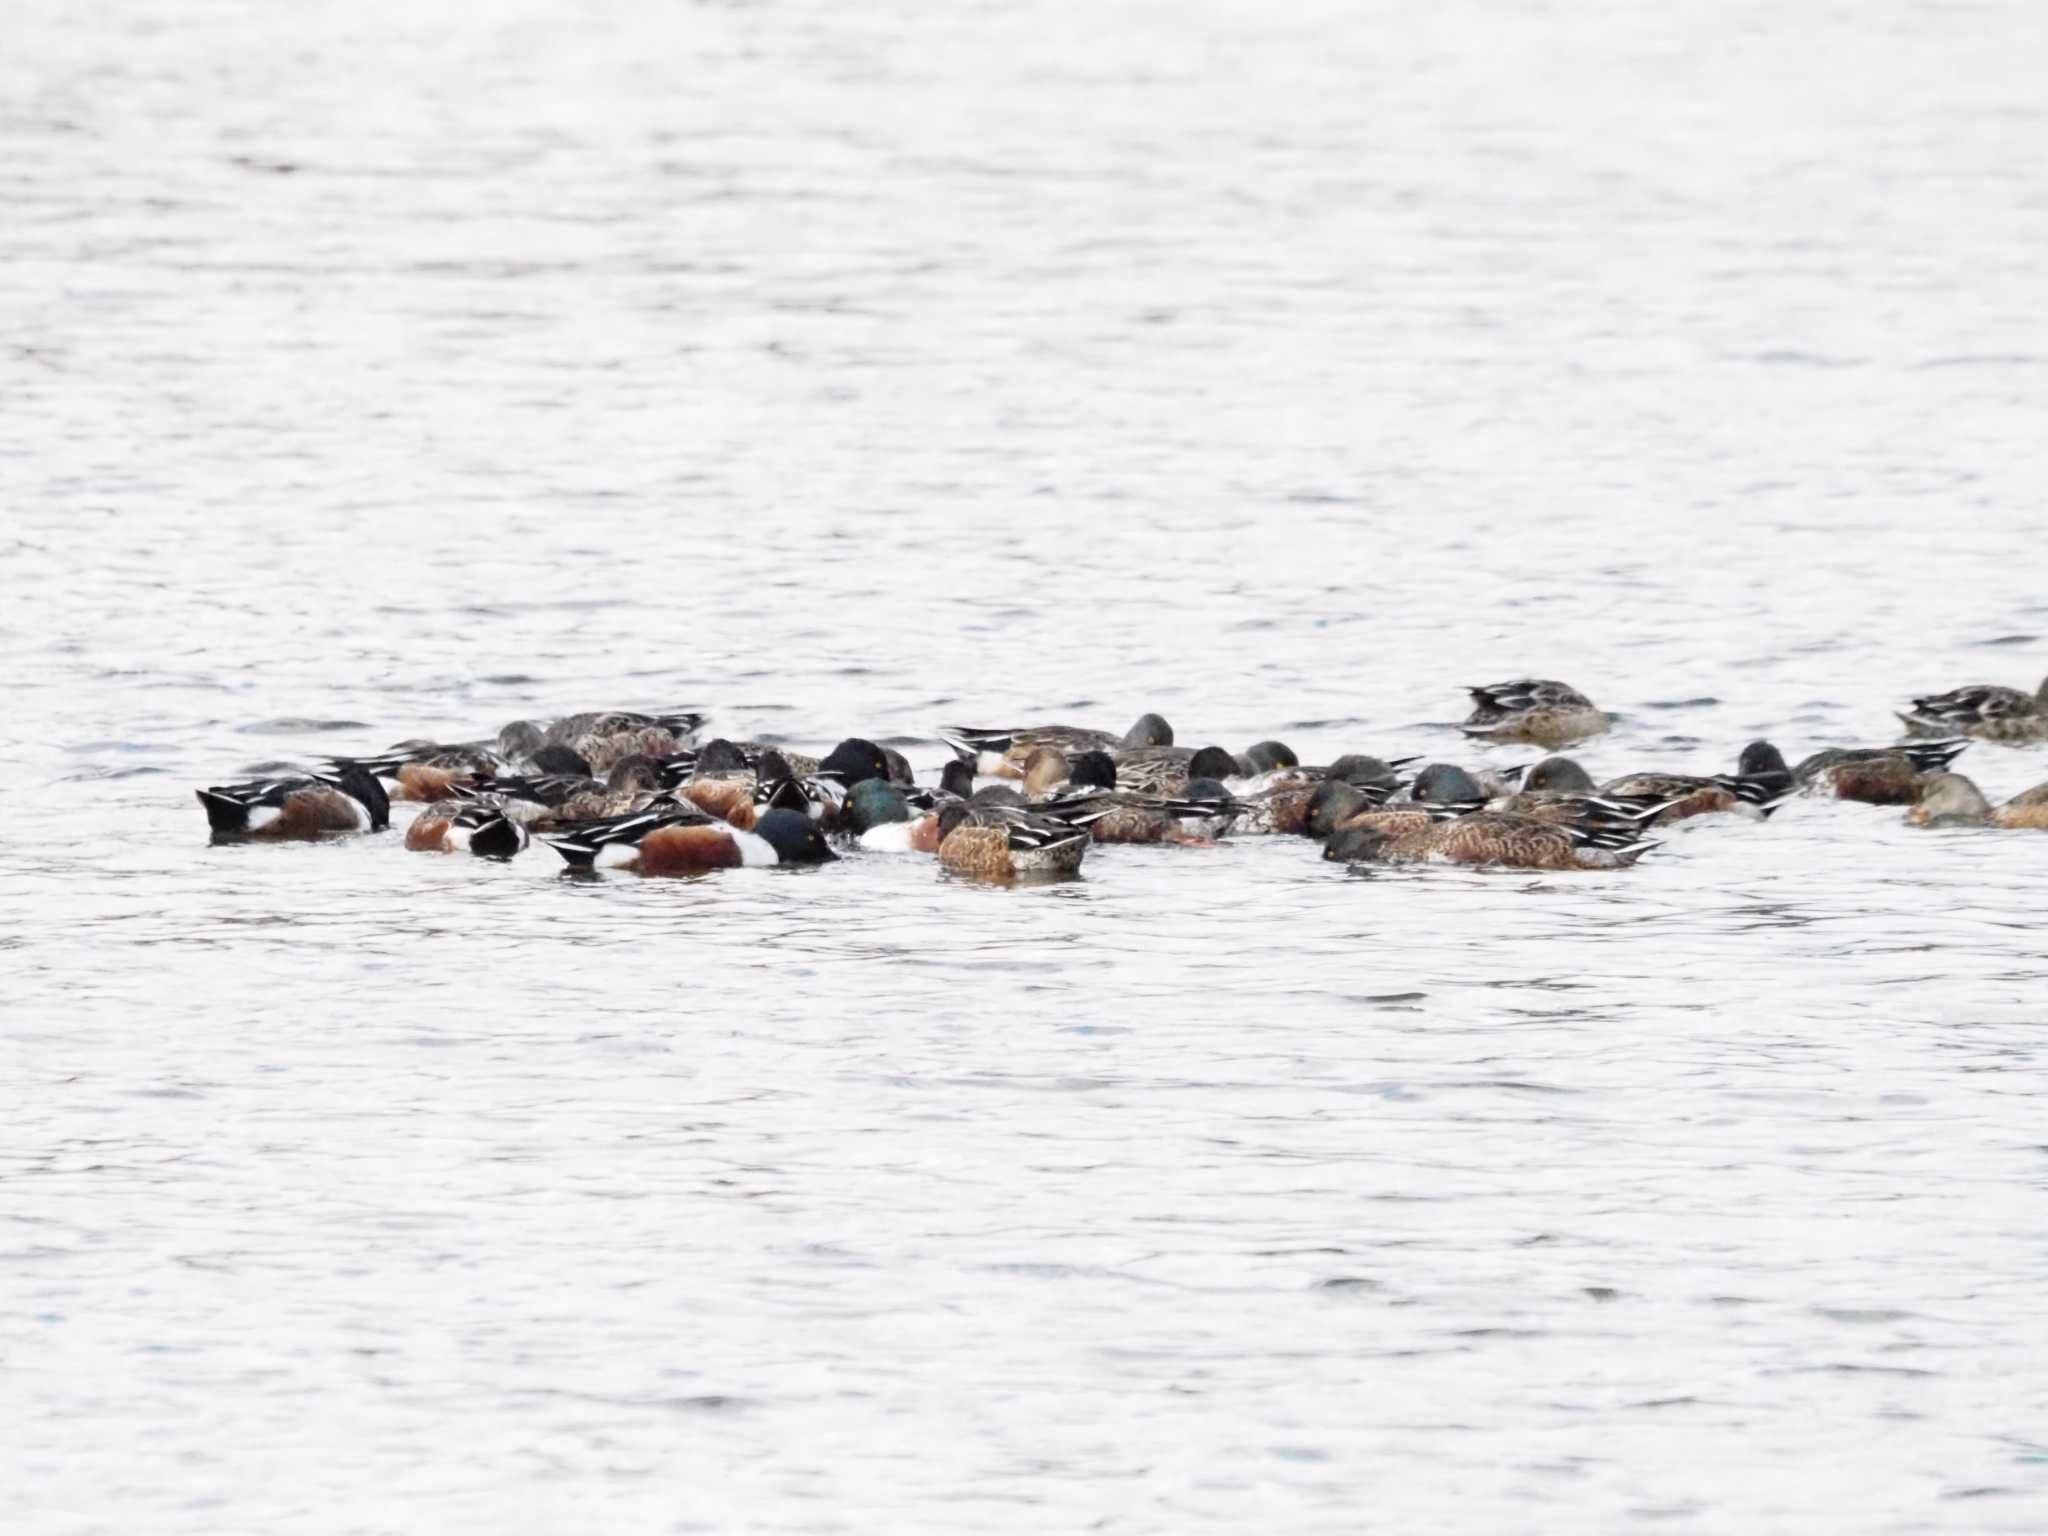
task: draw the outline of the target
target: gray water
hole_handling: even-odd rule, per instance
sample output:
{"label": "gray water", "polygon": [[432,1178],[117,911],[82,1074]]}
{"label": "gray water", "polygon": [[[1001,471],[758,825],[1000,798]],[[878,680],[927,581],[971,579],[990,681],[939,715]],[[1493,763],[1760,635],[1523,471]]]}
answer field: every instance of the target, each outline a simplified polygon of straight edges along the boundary
{"label": "gray water", "polygon": [[[1766,826],[1690,823],[1626,876],[1343,871],[1297,840],[1096,851],[1075,883],[989,890],[885,857],[687,882],[563,880],[546,849],[505,865],[405,854],[394,835],[322,846],[209,848],[191,789],[280,762],[584,707],[704,706],[718,731],[822,746],[859,729],[938,767],[937,725],[1170,716],[1185,741],[1459,755],[1460,685],[1527,673],[1571,679],[1623,718],[1589,766],[1725,768],[1751,737],[1811,747],[1888,739],[1908,693],[2048,672],[2043,496],[2048,489],[2048,23],[2032,0],[1937,4],[500,4],[13,1],[0,50],[0,610],[14,740],[0,785],[0,1526],[11,1532],[2038,1531],[2048,1524],[2048,1168],[2040,836],[1908,830],[1894,811],[1802,800]],[[2048,753],[1977,747],[1961,764],[2000,795],[2048,778]]]}

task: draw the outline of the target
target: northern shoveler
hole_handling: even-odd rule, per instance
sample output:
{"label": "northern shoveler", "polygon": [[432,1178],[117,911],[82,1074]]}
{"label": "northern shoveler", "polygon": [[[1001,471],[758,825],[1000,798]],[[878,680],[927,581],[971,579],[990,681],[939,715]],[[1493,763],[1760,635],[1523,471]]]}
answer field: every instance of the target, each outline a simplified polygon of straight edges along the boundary
{"label": "northern shoveler", "polygon": [[665,760],[662,775],[663,785],[677,796],[713,816],[743,827],[750,826],[757,813],[757,793],[763,776],[760,770],[765,763],[768,778],[777,782],[796,777],[793,768],[778,754],[748,749],[737,743],[718,737],[691,753]]}
{"label": "northern shoveler", "polygon": [[1035,812],[1075,827],[1085,827],[1096,843],[1174,843],[1207,845],[1226,833],[1237,812],[1237,802],[1221,782],[1213,779],[1191,779],[1179,796],[1146,795],[1115,788],[1115,766],[1104,753],[1082,753],[1078,765],[1071,765],[1059,749],[1040,747],[1027,760],[1023,791]]}
{"label": "northern shoveler", "polygon": [[1600,870],[1627,867],[1657,844],[1644,840],[1638,825],[1599,826],[1547,821],[1511,813],[1482,811],[1444,819],[1413,811],[1386,811],[1355,817],[1327,840],[1323,856],[1330,860],[1389,863],[1430,862],[1545,870]]}
{"label": "northern shoveler", "polygon": [[515,763],[530,759],[546,744],[545,726],[535,721],[520,719],[508,723],[497,732],[496,743],[498,752],[506,761]]}
{"label": "northern shoveler", "polygon": [[332,834],[382,830],[389,825],[389,798],[379,778],[360,765],[352,764],[333,775],[312,774],[269,778],[196,790],[215,838],[310,839]]}
{"label": "northern shoveler", "polygon": [[665,780],[673,788],[693,777],[818,778],[823,765],[820,760],[785,747],[755,741],[737,742],[718,737],[698,748],[666,756],[662,760],[670,765]]}
{"label": "northern shoveler", "polygon": [[863,738],[846,738],[818,763],[810,776],[838,784],[845,789],[874,778],[895,783],[895,769],[886,750]]}
{"label": "northern shoveler", "polygon": [[1596,782],[1576,760],[1563,756],[1550,756],[1525,769],[1519,777],[1517,792],[1528,796],[1593,794],[1597,788]]}
{"label": "northern shoveler", "polygon": [[337,774],[357,765],[378,777],[395,800],[428,804],[449,799],[461,792],[488,783],[508,767],[505,760],[488,748],[414,740],[399,743],[382,753],[362,756],[336,756],[326,760]]}
{"label": "northern shoveler", "polygon": [[1191,781],[1201,779],[1224,781],[1238,778],[1236,756],[1216,745],[1193,750],[1169,747],[1113,752],[1117,787],[1128,791],[1167,796],[1182,795]]}
{"label": "northern shoveler", "polygon": [[1072,873],[1078,869],[1092,840],[1088,831],[1014,807],[969,802],[949,805],[939,814],[939,862],[947,869],[984,878],[1005,879],[1025,875]]}
{"label": "northern shoveler", "polygon": [[404,843],[413,851],[467,852],[477,856],[504,859],[513,857],[527,847],[529,835],[526,828],[498,806],[479,803],[454,805],[444,802],[422,811],[407,828]]}
{"label": "northern shoveler", "polygon": [[575,869],[615,869],[652,875],[694,874],[727,867],[817,863],[836,859],[816,824],[798,812],[772,808],[749,831],[711,817],[692,806],[671,804],[628,816],[592,822],[540,835]]}
{"label": "northern shoveler", "polygon": [[1599,786],[1596,793],[1604,799],[1634,804],[1663,803],[1652,824],[1661,825],[1705,814],[1734,813],[1762,820],[1794,793],[1794,780],[1777,748],[1767,741],[1756,741],[1742,749],[1735,774],[1706,776],[1648,772],[1620,776]]}
{"label": "northern shoveler", "polygon": [[993,729],[956,727],[941,728],[940,739],[980,774],[1012,778],[1022,777],[1024,760],[1035,747],[1050,746],[1071,754],[1093,749],[1136,749],[1172,746],[1175,738],[1171,727],[1161,716],[1147,712],[1121,737],[1101,730],[1061,725]]}
{"label": "northern shoveler", "polygon": [[1467,774],[1448,765],[1433,765],[1414,781],[1400,777],[1393,766],[1379,759],[1353,755],[1339,759],[1299,806],[1300,825],[1293,825],[1293,806],[1281,807],[1288,824],[1276,828],[1324,840],[1348,818],[1389,805],[1399,795],[1428,801],[1436,796],[1463,809],[1476,809],[1486,801],[1482,788]]}
{"label": "northern shoveler", "polygon": [[478,802],[502,809],[511,819],[528,828],[622,816],[645,809],[651,800],[663,792],[665,761],[636,755],[618,760],[604,780],[573,773],[538,774],[500,778],[472,795]]}
{"label": "northern shoveler", "polygon": [[887,779],[869,779],[855,785],[847,795],[842,824],[858,846],[869,851],[937,853],[939,846],[939,813],[935,810],[914,811],[901,788]]}
{"label": "northern shoveler", "polygon": [[1396,773],[1396,767],[1413,759],[1400,759],[1395,765],[1366,755],[1348,754],[1323,767],[1282,766],[1276,763],[1247,784],[1242,781],[1225,785],[1238,798],[1239,810],[1231,831],[1245,835],[1309,833],[1312,814],[1319,810],[1327,824],[1319,835],[1327,836],[1336,819],[1384,802],[1408,783]]}
{"label": "northern shoveler", "polygon": [[1423,807],[1437,816],[1470,814],[1483,808],[1492,795],[1489,788],[1472,773],[1457,765],[1438,762],[1427,765],[1418,772],[1401,797],[1388,803],[1389,810],[1405,803]]}
{"label": "northern shoveler", "polygon": [[[1073,761],[1058,747],[1042,746],[1033,749],[1024,760],[1019,792],[1026,802],[1035,802],[1049,797],[1073,781],[1075,773]],[[1095,763],[1108,761],[1107,754],[1093,750],[1075,755],[1083,766],[1084,773]],[[1113,763],[1110,769],[1111,783],[1115,782]]]}
{"label": "northern shoveler", "polygon": [[1791,771],[1795,782],[1809,791],[1869,804],[1910,806],[1918,803],[1928,777],[1943,772],[1969,745],[1967,738],[1949,737],[1940,739],[1911,742],[1896,747],[1828,749],[1812,754]]}
{"label": "northern shoveler", "polygon": [[1300,768],[1301,764],[1295,752],[1284,743],[1276,740],[1266,740],[1254,744],[1236,758],[1239,779],[1251,779],[1280,770]]}
{"label": "northern shoveler", "polygon": [[779,771],[784,765],[777,755],[767,753],[760,761],[766,771],[758,775],[749,773],[692,776],[674,791],[675,795],[711,815],[743,829],[751,829],[766,812],[780,808],[801,814],[815,823],[826,823],[836,816],[842,797],[836,783]]}
{"label": "northern shoveler", "polygon": [[687,746],[705,719],[703,714],[689,711],[647,715],[623,711],[595,711],[570,715],[549,725],[544,734],[544,744],[567,746],[579,754],[594,773],[603,774],[620,758],[636,754],[659,756],[676,752]]}
{"label": "northern shoveler", "polygon": [[2048,739],[2048,678],[2033,695],[2002,685],[1970,685],[1943,693],[1913,698],[1909,709],[1897,713],[1909,732],[1915,736],[1966,737],[2001,743],[2031,743]]}
{"label": "northern shoveler", "polygon": [[1909,823],[1926,827],[1989,826],[2012,829],[2048,830],[2048,784],[2032,787],[1995,808],[1975,783],[1965,776],[1940,772],[1927,779],[1919,803],[1906,814]]}
{"label": "northern shoveler", "polygon": [[1562,826],[1611,841],[1624,832],[1634,841],[1665,802],[1653,800],[1622,802],[1590,794],[1555,794],[1521,810],[1502,804],[1493,787],[1458,765],[1438,763],[1425,767],[1403,795],[1374,808],[1367,808],[1335,822],[1330,834],[1361,827],[1389,836],[1417,835],[1429,827],[1471,817],[1482,812]]}
{"label": "northern shoveler", "polygon": [[1041,815],[1086,829],[1095,842],[1106,844],[1177,844],[1187,846],[1213,846],[1217,839],[1227,836],[1238,813],[1238,802],[1218,780],[1192,780],[1181,795],[1169,797],[1142,795],[1130,791],[1072,788],[1034,807]]}
{"label": "northern shoveler", "polygon": [[1610,730],[1611,719],[1575,688],[1554,680],[1524,679],[1510,682],[1467,688],[1476,706],[1461,727],[1468,736],[1500,742],[1525,742],[1556,750]]}

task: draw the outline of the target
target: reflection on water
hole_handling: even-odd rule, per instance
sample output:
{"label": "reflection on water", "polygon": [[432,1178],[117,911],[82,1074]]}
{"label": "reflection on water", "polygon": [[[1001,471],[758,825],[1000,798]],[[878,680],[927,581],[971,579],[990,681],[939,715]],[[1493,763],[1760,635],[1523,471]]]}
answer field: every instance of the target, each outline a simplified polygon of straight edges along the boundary
{"label": "reflection on water", "polygon": [[[693,881],[563,880],[544,849],[502,866],[355,843],[210,849],[190,787],[317,755],[592,705],[709,707],[719,730],[819,747],[860,728],[935,769],[941,720],[1169,715],[1185,739],[1448,755],[1466,684],[1526,672],[1574,680],[1622,718],[1588,764],[1723,769],[1759,734],[1787,749],[1887,739],[1908,694],[2048,671],[2039,561],[2048,370],[2037,21],[2030,8],[1452,7],[627,7],[139,4],[92,13],[29,0],[3,54],[0,611],[17,732],[1,850],[0,1388],[10,1529],[1204,1530],[1503,1529],[2040,1529],[2043,1479],[2039,870],[2048,840],[1906,829],[1892,811],[1801,800],[1764,827],[1689,823],[1625,878],[1336,869],[1299,841],[1097,851],[1076,883],[1005,892],[883,857]],[[2048,754],[1977,748],[1961,764],[2000,796],[2048,777]]]}

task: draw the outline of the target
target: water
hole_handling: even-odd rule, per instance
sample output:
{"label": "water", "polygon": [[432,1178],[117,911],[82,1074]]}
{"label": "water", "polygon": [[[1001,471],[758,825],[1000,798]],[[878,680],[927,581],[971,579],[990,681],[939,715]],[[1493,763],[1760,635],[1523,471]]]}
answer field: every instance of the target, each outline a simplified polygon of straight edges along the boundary
{"label": "water", "polygon": [[[937,767],[936,725],[1168,714],[1186,740],[1455,754],[1461,683],[1561,675],[1624,716],[1591,767],[1723,767],[1757,734],[1788,749],[1886,739],[1908,693],[2048,672],[2039,544],[2048,478],[2042,14],[2034,5],[1204,5],[423,5],[16,2],[0,59],[0,621],[15,728],[0,841],[0,1506],[9,1532],[697,1531],[2039,1530],[2048,1520],[2040,839],[1907,830],[1892,811],[1801,801],[1766,827],[1691,824],[1626,877],[1341,871],[1293,840],[1096,854],[1078,883],[1002,892],[882,858],[692,882],[563,882],[545,850],[503,867],[353,844],[209,849],[191,789],[279,761],[582,707],[704,705],[720,730],[821,746],[860,728]],[[2001,795],[2048,777],[2048,754],[1977,748],[1961,764]]]}

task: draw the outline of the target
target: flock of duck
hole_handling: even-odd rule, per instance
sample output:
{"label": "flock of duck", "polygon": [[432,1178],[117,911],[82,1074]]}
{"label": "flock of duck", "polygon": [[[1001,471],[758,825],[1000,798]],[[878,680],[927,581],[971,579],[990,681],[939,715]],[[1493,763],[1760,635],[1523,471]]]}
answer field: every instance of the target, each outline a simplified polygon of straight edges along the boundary
{"label": "flock of duck", "polygon": [[[2006,744],[2048,742],[2048,679],[2036,693],[1984,684],[1917,698],[1900,714],[1908,739],[1897,745],[1823,749],[1791,767],[1770,742],[1751,742],[1730,775],[1637,772],[1600,782],[1569,756],[1501,770],[1356,754],[1308,767],[1281,741],[1261,741],[1243,751],[1178,745],[1166,720],[1148,713],[1123,734],[1063,725],[941,731],[954,756],[935,785],[919,785],[901,753],[856,736],[818,760],[756,741],[699,740],[706,718],[698,713],[588,712],[545,723],[514,721],[486,743],[405,742],[379,755],[328,758],[318,770],[197,790],[215,839],[315,838],[387,829],[393,799],[420,805],[403,836],[407,849],[511,858],[540,840],[576,869],[691,875],[723,867],[828,862],[840,847],[931,856],[947,870],[993,879],[1075,872],[1092,844],[1210,844],[1226,835],[1281,834],[1319,839],[1326,860],[1388,863],[1433,862],[1543,870],[1626,868],[1654,846],[1651,829],[1706,813],[1761,818],[1800,792],[1907,808],[1916,825],[2048,829],[2048,783],[1996,805],[1950,765],[1973,739]],[[1462,728],[1474,741],[1526,744],[1557,752],[1608,731],[1611,718],[1575,689],[1552,680],[1524,680],[1470,689],[1474,707]]]}

